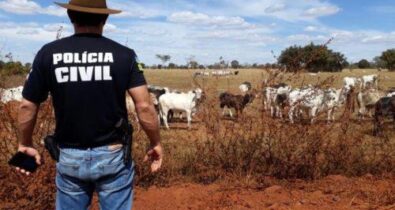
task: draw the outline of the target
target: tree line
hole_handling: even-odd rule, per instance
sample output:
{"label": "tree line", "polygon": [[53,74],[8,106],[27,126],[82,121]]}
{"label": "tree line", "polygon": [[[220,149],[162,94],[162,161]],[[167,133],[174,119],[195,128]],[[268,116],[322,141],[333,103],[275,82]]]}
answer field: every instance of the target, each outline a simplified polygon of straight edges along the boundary
{"label": "tree line", "polygon": [[221,56],[218,62],[210,65],[202,65],[197,62],[194,56],[188,57],[185,65],[180,65],[170,62],[172,56],[168,55],[157,55],[156,57],[162,61],[162,64],[150,66],[147,68],[156,69],[212,69],[231,68],[235,69],[254,68],[266,69],[275,68],[282,68],[289,72],[294,72],[302,70],[310,72],[341,72],[344,68],[357,69],[365,69],[369,68],[386,69],[390,71],[395,71],[395,49],[389,49],[385,51],[379,56],[376,57],[371,61],[363,59],[355,63],[349,63],[343,53],[333,51],[325,45],[318,45],[311,43],[305,46],[296,46],[298,45],[291,46],[282,51],[280,55],[276,58],[277,62],[273,63],[259,64],[241,64],[238,60],[233,60],[227,63]]}
{"label": "tree line", "polygon": [[[238,60],[227,61],[221,56],[215,64],[205,65],[201,64],[196,60],[195,56],[190,56],[186,58],[186,64],[180,65],[171,62],[171,56],[164,54],[157,54],[156,56],[162,63],[158,65],[147,66],[142,62],[140,66],[144,68],[157,69],[222,69],[226,68],[241,69],[255,68],[260,69],[283,69],[289,72],[294,72],[302,70],[310,72],[341,72],[344,68],[357,69],[365,69],[369,68],[386,69],[390,71],[395,71],[395,49],[389,49],[383,52],[371,61],[363,59],[355,63],[349,63],[346,58],[342,53],[333,51],[325,45],[318,45],[311,43],[305,46],[291,46],[282,51],[280,55],[274,58],[278,61],[274,63],[258,64],[259,63],[250,64],[246,63],[242,65]],[[0,76],[17,75],[25,75],[31,70],[31,63],[26,63],[24,64],[18,61],[14,61],[11,53],[9,53],[3,57],[0,57]]]}

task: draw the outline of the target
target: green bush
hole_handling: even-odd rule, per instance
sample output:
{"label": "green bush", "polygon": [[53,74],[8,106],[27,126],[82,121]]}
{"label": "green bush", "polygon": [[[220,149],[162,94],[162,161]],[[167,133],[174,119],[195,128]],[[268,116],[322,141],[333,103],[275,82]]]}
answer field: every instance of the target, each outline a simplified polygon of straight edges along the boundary
{"label": "green bush", "polygon": [[365,59],[363,59],[359,61],[358,64],[358,68],[363,69],[367,69],[371,67],[371,65],[369,61]]}
{"label": "green bush", "polygon": [[390,71],[395,71],[395,49],[390,49],[382,53],[381,57],[380,57],[381,59],[384,63],[386,68]]}
{"label": "green bush", "polygon": [[321,71],[334,72],[340,72],[343,68],[347,66],[348,64],[344,55],[338,52],[334,52],[324,45],[316,45],[312,43],[303,47],[299,46],[292,46],[284,50],[278,58],[278,62],[281,66],[285,67],[287,71],[292,72],[296,72],[300,70],[306,70],[310,72],[317,72]]}
{"label": "green bush", "polygon": [[2,76],[21,75],[28,74],[31,68],[31,64],[29,63],[27,63],[24,65],[20,62],[9,61],[9,62],[0,61],[0,75]]}

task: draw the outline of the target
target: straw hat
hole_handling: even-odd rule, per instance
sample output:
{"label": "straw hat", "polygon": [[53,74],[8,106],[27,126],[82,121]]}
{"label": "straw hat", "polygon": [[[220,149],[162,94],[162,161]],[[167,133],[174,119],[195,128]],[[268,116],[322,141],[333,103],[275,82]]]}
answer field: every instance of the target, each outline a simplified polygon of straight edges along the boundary
{"label": "straw hat", "polygon": [[99,14],[116,14],[121,13],[121,10],[116,10],[107,8],[106,0],[70,0],[68,4],[66,3],[62,3],[56,2],[54,3],[64,8],[75,11],[88,13]]}

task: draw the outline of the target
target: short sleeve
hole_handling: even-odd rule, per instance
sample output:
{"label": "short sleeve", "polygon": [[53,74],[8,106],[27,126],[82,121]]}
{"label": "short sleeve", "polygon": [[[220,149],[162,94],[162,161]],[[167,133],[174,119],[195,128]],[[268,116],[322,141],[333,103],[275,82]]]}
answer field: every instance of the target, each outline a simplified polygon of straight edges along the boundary
{"label": "short sleeve", "polygon": [[43,50],[40,50],[37,54],[34,60],[31,71],[30,72],[25,83],[24,88],[22,94],[24,98],[34,103],[39,104],[45,101],[48,97],[49,90],[48,85],[46,74],[47,67],[44,64],[44,55]]}
{"label": "short sleeve", "polygon": [[129,89],[145,85],[147,84],[145,79],[143,70],[141,69],[140,65],[137,60],[137,57],[134,53],[133,58],[133,62],[130,71],[130,76],[129,80],[128,89]]}

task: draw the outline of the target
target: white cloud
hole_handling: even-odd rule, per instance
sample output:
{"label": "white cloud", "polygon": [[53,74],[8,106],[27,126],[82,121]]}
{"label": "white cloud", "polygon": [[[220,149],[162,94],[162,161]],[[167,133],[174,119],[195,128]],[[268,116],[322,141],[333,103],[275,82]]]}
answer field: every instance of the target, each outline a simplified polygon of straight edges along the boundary
{"label": "white cloud", "polygon": [[6,0],[0,2],[0,9],[1,9],[7,12],[18,14],[29,15],[37,13],[41,8],[38,4],[32,1],[26,0]]}
{"label": "white cloud", "polygon": [[52,5],[44,8],[35,2],[30,0],[2,0],[4,1],[0,1],[0,9],[7,12],[22,15],[27,15],[42,14],[58,16],[65,16],[66,14],[66,10]]}
{"label": "white cloud", "polygon": [[4,22],[0,22],[3,27],[0,28],[0,36],[5,38],[10,41],[14,40],[30,42],[32,41],[37,42],[49,42],[55,40],[57,32],[62,25],[63,28],[63,34],[66,35],[70,34],[70,27],[62,23],[56,24],[49,24],[41,25],[37,23],[26,23]]}
{"label": "white cloud", "polygon": [[313,42],[317,44],[322,44],[329,40],[331,38],[328,36],[322,35],[310,36],[312,35],[302,34],[296,34],[285,37],[288,44],[288,45],[297,44],[303,45],[308,43]]}
{"label": "white cloud", "polygon": [[[206,64],[216,62],[219,56],[224,56],[227,60],[236,59],[243,63],[264,63],[274,60],[269,51],[281,52],[284,48],[294,44],[303,45],[312,41],[318,44],[324,43],[332,37],[336,38],[329,47],[344,54],[352,60],[364,58],[370,59],[395,43],[395,33],[366,30],[343,30],[329,27],[320,22],[320,17],[339,13],[342,9],[326,0],[216,0],[214,4],[209,1],[175,0],[170,4],[164,0],[127,1],[122,0],[111,0],[108,7],[124,10],[121,15],[112,16],[105,28],[105,35],[136,50],[142,62],[152,64],[160,62],[154,56],[159,53],[170,54],[173,62],[181,64],[186,63],[185,58],[191,55],[195,55],[198,61]],[[63,16],[66,10],[54,5],[48,6],[41,1],[23,0],[0,0],[0,10],[16,14],[23,14],[16,20],[11,19],[15,16],[10,15],[8,19],[0,19],[0,45],[5,40],[10,46],[10,51],[17,55],[22,56],[23,61],[31,61],[31,57],[41,45],[54,40],[60,25],[64,27],[63,37],[72,33],[72,26],[68,24],[45,24],[54,22],[49,18],[45,19],[40,16],[34,16],[41,14]],[[40,23],[18,22],[21,21],[36,21],[35,17],[39,18]]]}
{"label": "white cloud", "polygon": [[328,1],[318,0],[247,0],[234,0],[230,1],[224,0],[217,0],[216,3],[222,7],[213,9],[213,8],[197,5],[196,8],[200,8],[208,14],[212,15],[220,11],[220,14],[230,16],[253,17],[270,17],[289,22],[309,21],[307,22],[316,21],[319,17],[334,14],[336,14],[341,9]]}
{"label": "white cloud", "polygon": [[308,26],[306,27],[305,27],[304,31],[309,32],[315,32],[319,29],[315,26]]}
{"label": "white cloud", "polygon": [[244,27],[254,27],[254,25],[247,23],[243,18],[239,17],[235,17],[215,16],[211,16],[201,13],[194,13],[189,11],[185,11],[183,12],[179,12],[171,14],[168,18],[168,21],[176,23],[179,23],[193,25],[198,25],[219,26]]}
{"label": "white cloud", "polygon": [[339,7],[335,6],[320,6],[322,7],[317,7],[311,8],[305,11],[304,14],[305,16],[312,17],[317,17],[333,15],[341,11],[341,10]]}
{"label": "white cloud", "polygon": [[265,13],[269,13],[268,14],[282,11],[286,9],[286,5],[281,3],[279,4],[275,4],[270,6],[265,9]]}
{"label": "white cloud", "polygon": [[139,3],[135,1],[115,0],[111,0],[113,1],[107,1],[108,3],[108,7],[110,8],[122,10],[122,13],[114,15],[113,17],[116,18],[134,18],[145,19],[157,17],[162,16],[164,16],[168,14],[168,9],[167,11],[166,5],[156,3],[153,5],[148,1],[141,2]]}

